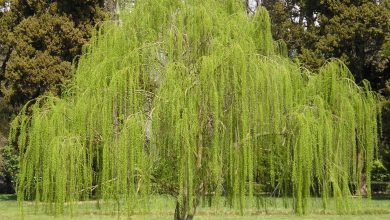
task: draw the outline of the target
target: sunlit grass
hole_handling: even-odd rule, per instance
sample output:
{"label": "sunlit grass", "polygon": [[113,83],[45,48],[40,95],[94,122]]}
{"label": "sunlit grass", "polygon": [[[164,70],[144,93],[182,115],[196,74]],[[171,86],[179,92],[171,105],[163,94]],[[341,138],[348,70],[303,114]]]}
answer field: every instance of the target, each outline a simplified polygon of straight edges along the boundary
{"label": "sunlit grass", "polygon": [[[351,213],[344,215],[336,215],[331,202],[328,210],[324,211],[321,205],[321,199],[311,198],[311,212],[304,216],[296,216],[291,206],[291,202],[284,203],[282,198],[270,198],[262,197],[251,204],[245,211],[243,217],[238,210],[234,210],[224,206],[221,201],[221,207],[208,207],[202,204],[198,209],[196,215],[196,219],[209,219],[213,220],[232,219],[316,219],[326,220],[337,219],[349,220],[347,219],[390,219],[390,200],[380,200],[354,199],[351,205],[353,205]],[[80,202],[73,206],[73,211],[71,211],[69,205],[66,210],[66,214],[62,216],[54,216],[45,214],[43,206],[36,206],[34,202],[26,202],[24,206],[24,215],[25,219],[39,220],[52,219],[68,219],[70,218],[78,220],[91,219],[128,219],[127,215],[117,215],[118,211],[114,204],[115,203],[91,201],[89,202]],[[136,207],[131,219],[172,219],[174,214],[175,202],[173,198],[164,196],[155,196],[146,201],[148,205],[140,204]],[[14,195],[0,195],[0,219],[10,220],[23,218]]]}

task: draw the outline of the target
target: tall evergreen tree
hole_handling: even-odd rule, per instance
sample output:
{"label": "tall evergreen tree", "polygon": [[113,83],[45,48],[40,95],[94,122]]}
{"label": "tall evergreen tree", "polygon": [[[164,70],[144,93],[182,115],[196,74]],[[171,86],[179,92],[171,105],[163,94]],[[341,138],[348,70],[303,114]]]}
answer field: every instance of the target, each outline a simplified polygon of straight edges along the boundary
{"label": "tall evergreen tree", "polygon": [[2,29],[0,37],[0,44],[5,52],[5,56],[2,63],[1,88],[2,95],[7,103],[14,106],[19,106],[23,104],[27,101],[46,93],[51,93],[58,94],[61,90],[61,85],[72,76],[72,62],[81,52],[82,45],[85,44],[91,35],[91,31],[96,24],[104,18],[104,14],[102,8],[104,5],[104,0],[89,0],[83,1],[79,0],[53,1],[13,0],[8,1],[11,10],[2,11],[1,16],[2,20],[0,24]]}

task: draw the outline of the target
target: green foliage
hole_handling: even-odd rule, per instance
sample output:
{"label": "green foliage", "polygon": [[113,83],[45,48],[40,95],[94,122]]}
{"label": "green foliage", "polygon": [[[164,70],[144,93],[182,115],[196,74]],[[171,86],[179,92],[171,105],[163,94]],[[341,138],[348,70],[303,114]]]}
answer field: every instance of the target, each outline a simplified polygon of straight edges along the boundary
{"label": "green foliage", "polygon": [[390,4],[388,0],[374,1],[352,1],[348,0],[326,1],[320,1],[306,0],[302,1],[292,0],[285,1],[277,0],[264,0],[264,5],[270,12],[272,22],[274,38],[285,40],[290,50],[290,55],[299,57],[302,64],[315,70],[319,68],[325,63],[327,59],[334,57],[338,58],[345,62],[358,81],[365,79],[369,80],[376,91],[384,88],[384,83],[389,77],[388,73],[390,68],[389,57],[386,53],[388,45],[387,40],[390,29]]}
{"label": "green foliage", "polygon": [[269,12],[271,20],[272,28],[272,34],[274,39],[281,40],[285,41],[288,46],[290,56],[297,56],[297,53],[300,52],[300,48],[304,43],[303,35],[304,31],[304,28],[299,22],[295,23],[294,17],[298,16],[294,7],[295,5],[299,5],[300,1],[292,0],[294,1],[288,0],[284,1],[278,0],[263,0],[262,4]]}
{"label": "green foliage", "polygon": [[13,146],[9,145],[4,145],[6,146],[0,146],[0,176],[4,178],[5,180],[10,182],[13,188],[15,188],[16,184],[18,170],[19,168],[18,166],[19,160],[17,152],[15,152],[15,148]]}
{"label": "green foliage", "polygon": [[389,180],[390,180],[390,175],[388,171],[385,166],[384,166],[380,160],[375,160],[373,164],[372,179],[375,179],[377,181],[385,182]]}
{"label": "green foliage", "polygon": [[388,37],[387,35],[386,41],[383,45],[382,47],[382,51],[383,55],[387,57],[388,59],[390,56],[390,34]]}
{"label": "green foliage", "polygon": [[[374,180],[379,181],[390,181],[390,176],[389,172],[390,168],[390,136],[389,138],[390,130],[390,101],[388,98],[385,102],[384,100],[383,109],[382,119],[383,125],[383,131],[382,129],[383,136],[381,139],[381,143],[378,154],[378,158],[380,162],[379,166],[376,167],[380,169],[375,169],[377,179],[376,177]],[[390,79],[387,84],[387,90],[390,95]]]}
{"label": "green foliage", "polygon": [[[43,94],[59,94],[65,81],[72,77],[73,73],[72,61],[77,60],[77,55],[81,55],[81,47],[88,40],[95,25],[105,17],[101,8],[103,4],[103,0],[91,0],[83,1],[77,0],[55,1],[11,0],[0,0],[0,7],[0,114],[9,114],[16,113],[26,102]],[[16,149],[12,150],[6,143],[0,143],[4,155],[4,174],[8,180],[16,178],[16,163],[14,159],[18,154]],[[8,121],[1,122],[8,125]],[[3,135],[8,136],[6,131]]]}
{"label": "green foliage", "polygon": [[[288,45],[290,57],[298,58],[305,67],[317,71],[329,58],[334,57],[341,59],[348,66],[358,83],[364,79],[369,80],[374,89],[386,97],[390,97],[390,89],[388,85],[390,81],[390,21],[390,0],[372,1],[360,1],[338,0],[334,1],[292,0],[264,0],[263,4],[270,12],[272,24],[272,31],[274,39],[283,39]],[[388,153],[390,144],[390,132],[383,132],[383,136],[380,142],[379,157],[384,164],[390,164],[390,158]],[[390,120],[383,120],[383,127],[386,131],[390,126]],[[388,108],[382,108],[386,119]],[[385,166],[390,170],[390,166]]]}
{"label": "green foliage", "polygon": [[[107,22],[91,39],[79,61],[74,79],[66,88],[62,98],[50,96],[40,98],[31,106],[26,106],[12,124],[10,142],[17,143],[20,153],[20,173],[18,181],[18,197],[20,201],[33,199],[47,205],[47,211],[58,214],[63,212],[64,205],[91,198],[103,199],[120,211],[131,214],[139,201],[146,206],[148,197],[161,189],[177,198],[176,219],[189,219],[194,215],[201,196],[212,196],[212,204],[219,205],[221,195],[227,196],[227,205],[243,212],[255,195],[255,185],[268,181],[285,196],[293,195],[294,211],[300,215],[308,212],[310,195],[321,195],[325,209],[330,197],[334,197],[339,213],[348,212],[350,208],[348,201],[355,188],[361,188],[362,175],[366,176],[368,189],[370,194],[370,176],[377,140],[378,97],[365,81],[362,87],[358,87],[346,66],[337,60],[331,60],[316,74],[303,70],[295,63],[286,58],[283,44],[272,41],[270,19],[265,8],[259,8],[254,16],[248,17],[240,1],[197,0],[188,2],[179,0],[145,1],[138,1],[134,9],[121,13],[118,22]],[[261,179],[263,169],[270,171],[266,179]]]}
{"label": "green foliage", "polygon": [[6,188],[1,188],[2,192],[6,192],[11,193],[15,186],[16,182],[16,176],[18,169],[18,154],[15,149],[15,147],[7,144],[8,133],[9,127],[9,120],[6,115],[0,114],[0,177],[5,183],[1,186]]}
{"label": "green foliage", "polygon": [[72,77],[72,62],[81,52],[81,47],[90,37],[92,28],[100,21],[104,18],[103,12],[100,8],[104,2],[100,0],[94,0],[82,1],[76,0],[54,1],[11,0],[10,3],[10,10],[1,12],[1,20],[0,24],[2,28],[0,36],[0,44],[4,53],[4,59],[2,60],[1,83],[1,92],[8,105],[19,106],[25,104],[27,101],[47,93],[59,94],[61,90],[61,84]]}

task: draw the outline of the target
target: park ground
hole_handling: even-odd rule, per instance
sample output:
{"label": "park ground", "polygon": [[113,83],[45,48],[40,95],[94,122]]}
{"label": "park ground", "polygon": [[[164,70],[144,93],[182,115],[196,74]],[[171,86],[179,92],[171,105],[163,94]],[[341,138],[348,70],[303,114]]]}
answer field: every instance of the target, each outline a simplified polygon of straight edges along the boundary
{"label": "park ground", "polygon": [[[361,207],[351,214],[342,215],[338,215],[331,211],[325,214],[316,207],[316,200],[314,203],[311,213],[303,216],[297,216],[292,213],[291,207],[284,208],[280,199],[275,200],[263,201],[261,207],[257,209],[250,209],[243,215],[236,211],[226,208],[219,208],[219,209],[204,207],[199,208],[195,219],[226,220],[242,220],[246,219],[250,220],[261,219],[271,220],[278,219],[297,219],[334,220],[338,219],[343,220],[373,220],[377,219],[382,220],[386,220],[390,219],[390,199],[377,199],[369,200],[365,199],[359,202]],[[82,220],[93,219],[103,220],[128,219],[127,216],[118,216],[114,211],[108,211],[109,208],[102,208],[97,211],[95,203],[88,203],[87,205],[77,206],[73,212],[73,215],[55,216],[48,215],[41,211],[37,211],[33,203],[24,204],[24,219],[33,220],[66,219]],[[141,211],[143,213],[135,213],[130,219],[148,220],[173,219],[174,203],[170,198],[160,198],[153,199],[154,203],[148,210]],[[0,195],[0,220],[7,220],[22,219],[20,208],[14,195]]]}

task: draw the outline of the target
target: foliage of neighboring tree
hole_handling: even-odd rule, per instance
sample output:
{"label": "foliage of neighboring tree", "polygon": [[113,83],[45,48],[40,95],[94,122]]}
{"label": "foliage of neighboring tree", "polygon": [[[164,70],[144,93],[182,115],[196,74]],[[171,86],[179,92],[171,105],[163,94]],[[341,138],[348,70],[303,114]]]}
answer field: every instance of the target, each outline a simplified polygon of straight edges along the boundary
{"label": "foliage of neighboring tree", "polygon": [[370,81],[374,89],[378,90],[384,88],[384,83],[389,77],[389,56],[383,53],[382,47],[388,44],[385,38],[389,36],[390,26],[390,5],[388,0],[353,0],[319,1],[307,0],[303,1],[291,0],[284,1],[278,0],[264,0],[264,5],[270,12],[271,19],[273,24],[273,36],[277,39],[284,39],[289,47],[291,53],[299,57],[301,62],[312,69],[317,69],[323,65],[327,59],[334,57],[340,58],[347,64],[357,81],[365,79]]}
{"label": "foliage of neighboring tree", "polygon": [[18,154],[14,146],[7,145],[8,141],[9,120],[7,116],[0,113],[0,193],[13,193],[14,191],[15,182],[16,178],[16,174],[18,170]]}
{"label": "foliage of neighboring tree", "polygon": [[15,147],[11,145],[4,144],[0,146],[0,177],[4,182],[5,185],[3,191],[5,193],[15,193],[14,188],[16,185],[16,178],[19,171],[19,164],[18,151],[17,153]]}
{"label": "foliage of neighboring tree", "polygon": [[333,204],[341,214],[357,208],[348,202],[353,194],[360,195],[362,175],[366,177],[368,195],[370,195],[370,180],[377,138],[378,97],[364,80],[362,87],[357,86],[351,73],[341,61],[333,60],[322,67],[317,75],[303,69],[286,57],[281,43],[272,40],[270,19],[266,10],[260,7],[252,17],[248,15],[241,0],[218,1],[214,0],[195,0],[191,1],[173,0],[144,0],[138,1],[132,12],[122,12],[118,22],[107,22],[94,36],[79,61],[74,79],[64,89],[63,97],[59,98],[50,95],[39,99],[29,108],[25,107],[13,123],[10,142],[19,146],[21,171],[18,181],[18,199],[42,201],[50,213],[62,213],[65,205],[92,198],[103,199],[116,205],[117,210],[126,211],[130,214],[139,207],[146,207],[151,194],[170,194],[177,199],[175,219],[192,219],[202,198],[210,197],[210,203],[215,206],[226,205],[243,211],[253,200],[257,185],[269,180],[279,195],[293,196],[293,206],[296,213],[302,214],[308,211],[308,199],[311,195],[322,196],[324,209]]}
{"label": "foliage of neighboring tree", "polygon": [[[374,170],[375,175],[377,175],[372,178],[377,181],[390,182],[390,127],[390,100],[388,99],[387,99],[384,104],[382,117],[383,125],[383,129],[382,134],[383,132],[383,136],[381,139],[378,158],[377,165]],[[388,188],[389,193],[390,192],[390,188]]]}
{"label": "foliage of neighboring tree", "polygon": [[103,0],[64,0],[52,1],[14,0],[6,1],[2,0],[2,5],[6,2],[10,3],[10,10],[5,10],[1,12],[1,20],[0,24],[2,29],[0,36],[0,44],[5,53],[5,58],[2,63],[1,80],[1,91],[7,104],[15,106],[19,106],[43,94],[49,93],[60,94],[62,84],[72,77],[72,62],[81,52],[82,45],[86,43],[91,36],[91,32],[95,25],[104,18],[104,14],[101,8],[105,5]]}
{"label": "foliage of neighboring tree", "polygon": [[289,57],[296,57],[299,52],[300,52],[300,48],[303,43],[304,28],[302,22],[297,20],[298,16],[298,12],[296,6],[299,6],[300,1],[278,0],[263,0],[262,4],[269,12],[271,18],[272,30],[272,34],[274,39],[281,39],[287,44],[289,52]]}
{"label": "foliage of neighboring tree", "polygon": [[[5,40],[7,37],[8,29],[9,25],[8,24],[9,22],[7,18],[10,18],[3,15],[8,9],[8,5],[7,1],[3,0],[1,0],[0,3],[0,82],[4,80],[5,64],[8,59],[10,53],[9,50],[9,46],[5,44]],[[2,95],[0,90],[0,97],[1,99]],[[0,106],[2,104],[0,99]]]}

